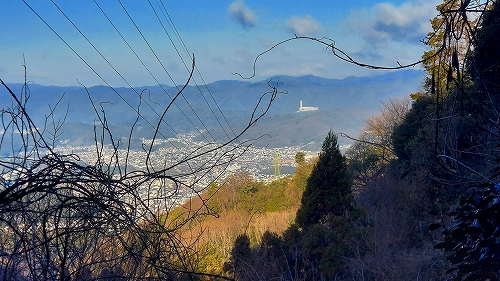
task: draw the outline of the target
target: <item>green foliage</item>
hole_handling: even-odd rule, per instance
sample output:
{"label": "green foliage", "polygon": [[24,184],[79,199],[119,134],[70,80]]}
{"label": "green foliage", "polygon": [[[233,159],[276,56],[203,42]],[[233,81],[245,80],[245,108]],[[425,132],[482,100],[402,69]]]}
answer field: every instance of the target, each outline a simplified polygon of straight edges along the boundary
{"label": "green foliage", "polygon": [[[292,180],[284,180],[276,181],[261,188],[256,193],[240,193],[240,198],[247,202],[251,202],[254,208],[262,208],[268,211],[284,205],[287,194],[290,190],[302,190],[302,183],[306,186],[302,196],[302,203],[297,214],[296,224],[292,224],[281,236],[268,231],[263,233],[260,244],[249,250],[250,241],[246,235],[239,236],[234,243],[230,262],[226,264],[226,270],[234,272],[235,276],[242,280],[251,280],[255,279],[266,280],[281,278],[293,280],[332,280],[345,267],[349,250],[348,242],[353,238],[353,221],[363,216],[363,211],[355,206],[351,188],[352,182],[347,170],[345,159],[340,153],[336,136],[330,130],[323,144],[323,150],[316,163],[312,162],[302,161],[299,154],[298,169]],[[238,269],[237,260],[245,261],[245,265]],[[301,220],[298,216],[304,216],[305,220]]]}
{"label": "green foliage", "polygon": [[294,203],[289,201],[285,195],[288,185],[287,181],[281,180],[276,180],[266,185],[256,197],[254,205],[261,210],[268,212],[278,212]]}
{"label": "green foliage", "polygon": [[[211,209],[219,213],[234,210],[243,210],[250,214],[256,212],[278,212],[297,205],[298,197],[301,191],[291,178],[279,179],[267,184],[253,179],[246,173],[239,173],[231,176],[226,179],[221,186],[214,183],[209,186],[208,195],[210,198],[208,204]],[[302,173],[304,177],[308,176],[308,171],[303,169]]]}
{"label": "green foliage", "polygon": [[198,261],[198,265],[199,271],[207,273],[216,274],[223,272],[223,268],[224,264],[222,262],[224,259],[224,255],[221,250],[211,245],[206,244],[201,246],[199,250],[199,254],[203,257]]}
{"label": "green foliage", "polygon": [[301,201],[301,206],[297,212],[296,223],[299,227],[306,228],[310,227],[316,224],[326,223],[330,216],[342,216],[352,209],[354,202],[351,190],[352,185],[352,181],[347,169],[346,161],[340,152],[337,141],[337,137],[331,130],[323,142],[322,151],[316,164],[307,182],[307,187],[303,194]]}
{"label": "green foliage", "polygon": [[250,240],[248,236],[244,234],[238,236],[235,241],[234,246],[230,254],[234,257],[234,261],[248,259],[248,258],[250,254]]}
{"label": "green foliage", "polygon": [[298,165],[296,170],[293,176],[293,183],[296,189],[300,191],[301,194],[304,190],[305,190],[307,185],[307,181],[314,167],[316,159],[312,161],[308,162],[306,161],[298,163]]}
{"label": "green foliage", "polygon": [[500,81],[500,55],[498,50],[500,49],[500,4],[496,1],[491,10],[485,14],[477,34],[473,52],[468,60],[467,67],[471,80],[476,82],[471,90],[472,94],[468,98],[477,105],[474,108],[476,115],[482,115],[488,118],[496,118],[497,112],[495,110],[500,102],[500,84],[497,82]]}
{"label": "green foliage", "polygon": [[450,17],[449,10],[458,10],[464,1],[453,0],[449,1],[445,1],[435,7],[439,15],[429,20],[433,29],[427,36],[427,40],[424,41],[425,44],[431,47],[431,50],[425,51],[421,58],[424,59],[423,65],[428,74],[423,85],[428,92],[439,95],[446,92],[449,86],[451,71],[453,67],[451,58],[454,54],[466,52],[459,47],[465,45],[462,41],[468,41],[463,37],[452,45],[449,38],[452,37],[454,32],[460,33],[461,23],[460,16]]}
{"label": "green foliage", "polygon": [[494,81],[499,81],[499,72],[500,66],[498,62],[500,61],[500,55],[498,51],[500,47],[500,24],[499,20],[500,16],[500,6],[497,1],[491,10],[485,14],[478,33],[476,47],[474,51],[474,58],[473,63],[475,71],[473,74],[476,81],[479,80],[485,81],[488,85],[484,86],[488,88],[492,86],[498,89],[499,85]]}
{"label": "green foliage", "polygon": [[275,233],[268,231],[266,231],[262,236],[261,243],[260,245],[261,249],[269,254],[273,254],[278,255],[281,250],[281,241],[278,235]]}
{"label": "green foliage", "polygon": [[[498,181],[498,123],[498,110],[500,88],[498,83],[500,67],[500,56],[497,51],[500,46],[500,5],[498,1],[494,1],[490,11],[485,13],[480,25],[474,45],[474,49],[467,62],[469,74],[472,84],[463,89],[463,119],[471,123],[465,140],[460,141],[460,147],[462,151],[471,146],[475,147],[474,151],[482,151],[466,159],[466,163],[476,171],[485,183],[481,185],[473,184],[474,188],[468,196],[464,196],[456,208],[441,217],[442,222],[430,225],[429,229],[434,230],[444,227],[444,241],[434,246],[447,252],[447,258],[454,266],[448,273],[454,273],[454,280],[500,280],[500,245],[499,241],[500,233],[500,185]],[[444,222],[451,219],[450,223]],[[478,145],[476,139],[480,140]]]}
{"label": "green foliage", "polygon": [[[419,183],[414,187],[418,190],[420,199],[428,206],[422,206],[425,208],[448,207],[455,202],[462,193],[464,182],[458,179],[472,178],[470,171],[454,162],[446,159],[454,159],[466,163],[465,158],[472,154],[458,152],[470,150],[473,146],[466,141],[473,139],[480,140],[471,137],[476,130],[470,127],[470,123],[465,122],[456,112],[456,94],[451,94],[438,105],[435,99],[430,96],[422,96],[413,102],[412,107],[400,125],[396,127],[392,135],[393,147],[397,160],[391,162],[391,172],[405,180],[409,184]],[[437,116],[447,116],[446,122],[442,122]],[[462,174],[460,178],[456,176]]]}
{"label": "green foliage", "polygon": [[297,152],[295,156],[295,162],[298,164],[304,163],[305,162],[305,158],[306,154],[303,152]]}
{"label": "green foliage", "polygon": [[291,226],[284,234],[284,245],[288,244],[289,256],[301,256],[301,262],[294,265],[303,272],[308,272],[306,278],[323,278],[332,279],[341,269],[344,265],[348,246],[346,242],[351,234],[349,228],[349,213],[354,210],[354,198],[351,191],[352,181],[348,172],[345,159],[340,152],[337,141],[337,136],[330,131],[323,142],[322,151],[307,181],[306,188],[302,196],[301,204],[296,217],[296,224]]}
{"label": "green foliage", "polygon": [[282,237],[284,247],[288,252],[292,252],[296,247],[298,245],[299,245],[302,238],[302,233],[297,224],[292,224],[288,229],[283,232]]}
{"label": "green foliage", "polygon": [[213,182],[208,186],[207,191],[208,197],[212,197],[218,192],[220,188],[218,184]]}
{"label": "green foliage", "polygon": [[250,194],[254,194],[264,187],[264,183],[260,182],[252,181],[254,180],[249,180],[238,186],[238,191],[242,194],[246,195]]}
{"label": "green foliage", "polygon": [[[346,167],[346,161],[339,151],[336,137],[330,132],[323,143],[322,151],[316,162],[307,162],[301,153],[296,154],[297,170],[291,181],[258,187],[255,192],[248,188],[237,194],[247,202],[245,206],[266,210],[279,210],[281,200],[275,198],[285,198],[291,189],[303,191],[301,202],[295,221],[281,236],[268,232],[262,236],[262,242],[250,251],[248,264],[255,270],[242,279],[319,280],[347,279],[346,272],[351,272],[350,280],[443,280],[446,258],[437,251],[427,251],[436,243],[429,229],[435,230],[447,224],[443,223],[429,225],[432,218],[426,214],[429,210],[452,206],[465,191],[465,187],[486,179],[489,183],[476,189],[472,195],[464,197],[457,208],[448,213],[452,221],[444,232],[444,241],[435,246],[445,250],[449,262],[453,263],[456,280],[499,280],[500,226],[499,211],[500,189],[496,184],[499,176],[494,169],[498,166],[499,96],[500,65],[499,61],[500,37],[498,1],[493,1],[493,10],[477,18],[482,27],[475,33],[476,20],[467,20],[467,8],[480,10],[471,1],[446,1],[437,7],[441,14],[430,21],[434,30],[429,36],[427,43],[433,49],[423,54],[424,58],[434,57],[423,64],[428,76],[424,86],[427,92],[415,94],[411,110],[387,132],[383,148],[373,144],[381,139],[366,139],[369,143],[354,145],[349,153],[349,173]],[[356,203],[352,190],[353,177],[356,184]],[[359,203],[366,211],[366,217],[362,209],[355,206]],[[392,152],[387,158],[386,150]]]}
{"label": "green foliage", "polygon": [[245,234],[240,234],[236,239],[234,243],[233,247],[231,251],[231,257],[230,262],[224,263],[224,271],[228,272],[232,272],[236,275],[242,271],[241,267],[247,263],[251,255],[250,242],[249,237]]}
{"label": "green foliage", "polygon": [[[413,159],[417,160],[418,153],[423,156],[422,149],[425,149],[428,144],[428,135],[425,131],[428,126],[427,117],[434,111],[432,98],[427,96],[423,96],[414,101],[410,110],[400,125],[396,127],[392,135],[393,148],[396,155],[399,159],[406,160]],[[420,158],[418,162],[424,162]]]}
{"label": "green foliage", "polygon": [[305,260],[311,265],[317,265],[322,275],[331,280],[343,267],[345,263],[346,252],[348,248],[346,241],[348,234],[348,224],[346,219],[342,217],[335,217],[331,222],[335,227],[334,229],[317,224],[303,233],[302,244],[302,254]]}
{"label": "green foliage", "polygon": [[349,171],[354,181],[354,185],[357,187],[362,187],[370,181],[374,180],[383,173],[383,156],[376,151],[376,146],[362,142],[357,142],[352,144],[346,153],[346,156],[348,160],[348,165]]}
{"label": "green foliage", "polygon": [[[465,197],[460,201],[460,205],[454,210],[445,214],[453,219],[451,225],[445,228],[443,232],[445,240],[434,247],[437,249],[442,249],[448,253],[447,259],[455,266],[449,272],[455,272],[455,280],[496,280],[500,279],[500,259],[498,255],[500,252],[500,245],[499,241],[500,231],[500,184],[487,184],[480,187],[472,193],[469,197]],[[428,227],[431,231],[440,228],[444,224],[433,224]]]}

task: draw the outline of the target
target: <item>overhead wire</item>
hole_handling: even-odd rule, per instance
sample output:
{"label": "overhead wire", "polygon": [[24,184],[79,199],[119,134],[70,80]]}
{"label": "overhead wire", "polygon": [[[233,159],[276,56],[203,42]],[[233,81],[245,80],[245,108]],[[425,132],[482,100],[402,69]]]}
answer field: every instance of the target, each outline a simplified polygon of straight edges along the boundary
{"label": "overhead wire", "polygon": [[[165,17],[169,19],[168,20],[169,24],[174,31],[176,35],[176,36],[181,43],[187,55],[191,54],[190,53],[188,49],[176,27],[162,0],[156,0],[156,1],[161,3],[161,7],[163,8],[162,12],[164,12]],[[195,69],[202,80],[202,81],[211,97],[217,107],[218,111],[220,112],[229,128],[230,128],[233,134],[233,136],[236,136],[236,134],[222,111],[213,94],[204,79],[203,76],[196,65],[195,64]]]}
{"label": "overhead wire", "polygon": [[[50,30],[81,60],[82,60],[89,69],[126,104],[142,119],[154,129],[156,127],[134,107],[113,87],[109,84],[95,68],[75,50],[41,15],[28,3],[24,0],[22,1]],[[99,50],[81,30],[76,25],[62,9],[52,0],[52,3],[66,19],[94,49],[101,57],[115,72],[139,97],[142,101],[142,96],[127,80]],[[130,49],[166,94],[170,97],[165,89],[137,53],[128,42],[123,35],[113,23],[96,1],[94,0],[95,3]],[[139,28],[135,23],[122,2],[118,0],[120,4],[153,54],[156,58],[177,89],[179,88]],[[204,98],[205,102],[208,106],[227,136],[229,137],[223,126],[207,100],[203,94],[198,84],[195,84]],[[178,55],[181,59],[184,65],[187,66],[181,55],[167,31],[164,25],[155,11],[157,17],[164,30],[167,34]],[[215,139],[196,112],[189,103],[185,96],[182,96],[186,101],[206,130],[209,135],[215,140]],[[177,37],[181,42],[185,51],[188,52],[187,48],[170,18],[169,23],[175,30]],[[217,103],[212,93],[209,93],[216,104],[218,109],[235,136],[234,130],[230,127],[229,123]],[[161,117],[159,121],[165,124],[178,136],[180,135]],[[183,111],[184,116],[188,119],[196,130],[208,141],[208,140],[186,115]],[[159,117],[159,113],[144,99],[144,103]],[[172,146],[177,149],[176,145],[169,140],[160,131],[158,134],[169,141]],[[204,83],[204,80],[195,64],[193,65]],[[190,144],[186,142],[187,146],[193,149]],[[172,99],[172,104],[176,101]],[[208,87],[205,82],[205,86]]]}
{"label": "overhead wire", "polygon": [[[197,66],[195,66],[197,72],[210,95],[220,113],[221,113],[224,119],[224,120],[233,133],[234,137],[236,134],[230,124],[216,100],[212,92],[205,81],[205,80],[201,74],[201,73]],[[170,25],[175,32],[176,35],[179,40],[184,48],[184,49],[188,55],[189,51],[180,34],[176,27],[174,22],[170,16],[167,9],[163,3],[163,0],[159,0],[168,19]]]}
{"label": "overhead wire", "polygon": [[[151,0],[148,0],[149,4],[161,25],[165,33],[169,39],[175,50],[180,58],[186,69],[189,73],[189,68],[182,57],[172,38],[166,28],[162,21],[151,2]],[[213,114],[219,125],[225,134],[227,138],[230,138],[224,127],[215,113],[210,104],[203,93],[203,92],[193,76],[193,81],[204,100],[211,112]],[[209,89],[200,72],[196,65],[195,67],[196,71],[202,80],[205,86],[211,95],[218,108],[218,105]],[[183,42],[182,38],[178,35],[178,39],[183,45],[187,55],[191,60],[190,54]],[[223,113],[219,108],[220,113],[224,118],[230,129],[231,128],[225,117]],[[164,17],[167,18],[165,15],[166,8],[163,4],[164,11],[160,9],[163,13]],[[168,20],[170,26],[173,30],[177,30],[172,25]],[[235,135],[234,130],[232,135]],[[158,5],[158,0],[157,3]]]}
{"label": "overhead wire", "polygon": [[[154,75],[150,69],[130,44],[128,41],[119,30],[107,14],[97,2],[98,1],[94,0],[94,2],[98,8],[102,13],[111,25],[131,51],[155,81],[157,84],[167,96],[171,99],[172,99],[172,97],[160,82],[156,76]],[[193,122],[189,119],[183,111],[175,101],[173,103],[183,114],[190,122],[193,126],[194,126]],[[156,113],[159,118],[159,113],[158,113],[154,112]],[[178,135],[177,132],[176,135]]]}
{"label": "overhead wire", "polygon": [[[99,50],[88,38],[76,25],[58,5],[52,0],[50,0],[53,4],[59,11],[71,24],[80,34],[94,49],[101,57],[115,72],[128,86],[131,89],[141,98],[141,94],[133,87],[131,85],[127,80]],[[138,110],[137,110],[117,91],[112,86],[105,82],[109,87],[113,89],[113,91],[143,119],[153,128],[156,127],[152,124],[141,115]],[[174,128],[167,123],[164,119],[160,119],[160,121],[167,125],[173,132],[174,134],[178,135]],[[161,116],[156,112],[149,103],[145,99],[144,103],[147,104],[150,109],[159,117]],[[82,59],[84,59],[80,55],[76,54]],[[160,132],[160,133],[165,139],[165,136]],[[72,47],[71,49],[76,53],[76,52]],[[98,76],[103,80],[99,74]],[[90,67],[88,63],[86,64]]]}
{"label": "overhead wire", "polygon": [[[159,63],[160,65],[177,89],[180,90],[179,86],[177,85],[172,77],[152,47],[149,42],[144,35],[133,19],[128,11],[123,4],[121,0],[116,0],[118,1],[132,23],[135,27],[154,56]],[[181,95],[184,99],[193,112],[207,132],[212,138],[214,140],[216,139],[213,137],[208,129],[203,122],[184,95],[182,93]],[[198,131],[205,139],[208,142],[210,142],[205,136],[183,112],[184,115],[189,121]]]}
{"label": "overhead wire", "polygon": [[[95,68],[91,66],[89,62],[82,57],[76,50],[29,4],[25,0],[21,0],[48,28],[81,60],[88,66],[96,76],[129,106],[141,118],[153,128],[156,127],[138,111],[139,109],[134,108],[123,96],[102,77]],[[142,101],[142,95],[137,92],[126,79],[76,25],[62,9],[52,0],[52,3],[66,19],[94,49],[101,57],[139,97]],[[123,35],[113,23],[96,1],[93,0],[130,49],[168,96],[170,97],[162,85],[146,65],[137,53],[128,42]],[[158,57],[149,43],[131,17],[124,5],[118,0],[134,25],[143,38],[146,43],[177,89],[179,89],[175,82]],[[203,95],[205,101],[216,118],[219,124],[226,134],[229,137],[210,105]],[[193,111],[205,128],[210,136],[215,140],[194,109],[190,106]],[[176,50],[184,65],[186,65],[172,39],[168,34],[172,44]],[[180,135],[161,117],[160,122],[165,123],[176,135]],[[159,118],[159,115],[145,99],[144,102]],[[177,30],[176,29],[177,36],[181,41],[185,51],[188,51]],[[160,132],[157,133],[172,144],[174,148],[178,149],[175,145]],[[217,103],[217,107],[228,124],[227,120]],[[204,82],[204,80],[195,64],[193,65]],[[201,131],[190,121],[193,126],[201,135]],[[165,31],[167,30],[159,18],[158,19]],[[200,86],[196,83],[197,88],[201,92]],[[210,93],[215,103],[216,103],[212,93]],[[192,148],[188,142],[186,146]],[[183,96],[187,103],[189,104],[185,96]],[[173,23],[170,18],[171,28]],[[185,163],[190,167],[190,163]],[[174,104],[175,98],[172,102]],[[206,137],[202,136],[207,140]],[[205,84],[207,88],[209,87]],[[178,93],[178,95],[183,93]]]}
{"label": "overhead wire", "polygon": [[65,44],[65,45],[87,65],[97,77],[111,89],[130,107],[142,118],[147,122],[154,128],[154,126],[145,118],[126,100],[96,71],[74,48],[51,26],[48,22],[43,19],[40,14],[35,11],[25,0],[21,0],[46,26]]}

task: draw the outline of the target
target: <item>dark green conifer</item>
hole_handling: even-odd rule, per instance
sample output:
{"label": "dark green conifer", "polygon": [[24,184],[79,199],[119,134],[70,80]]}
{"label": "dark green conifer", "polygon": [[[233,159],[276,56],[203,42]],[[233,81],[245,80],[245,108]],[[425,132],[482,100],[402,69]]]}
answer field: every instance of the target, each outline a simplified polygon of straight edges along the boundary
{"label": "dark green conifer", "polygon": [[345,158],[340,152],[337,140],[337,136],[331,131],[330,131],[324,141],[319,158],[307,182],[306,190],[304,191],[301,202],[301,206],[297,212],[296,221],[297,225],[304,229],[308,228],[316,224],[325,224],[331,216],[343,216],[353,208],[354,201],[351,189],[352,185],[352,181],[347,169]]}

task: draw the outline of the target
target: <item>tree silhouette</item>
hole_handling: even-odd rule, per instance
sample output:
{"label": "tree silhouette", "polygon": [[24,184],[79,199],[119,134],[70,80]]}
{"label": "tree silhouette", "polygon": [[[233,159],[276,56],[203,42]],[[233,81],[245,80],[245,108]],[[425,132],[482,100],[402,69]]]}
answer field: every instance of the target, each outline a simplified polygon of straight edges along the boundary
{"label": "tree silhouette", "polygon": [[331,130],[324,140],[319,158],[310,176],[307,181],[307,185],[301,200],[301,205],[297,213],[296,222],[299,227],[308,228],[316,224],[325,224],[331,216],[343,216],[353,208],[354,199],[351,191],[352,181],[348,172],[345,159],[340,152],[337,141],[337,137]]}
{"label": "tree silhouette", "polygon": [[[500,225],[498,200],[500,193],[498,166],[499,118],[498,110],[499,102],[498,72],[500,68],[500,58],[497,51],[499,46],[500,26],[500,5],[498,1],[494,1],[490,10],[484,14],[473,42],[473,50],[469,55],[466,64],[468,78],[472,85],[463,88],[463,103],[464,119],[480,130],[480,134],[474,130],[470,130],[469,137],[473,136],[480,140],[482,146],[480,152],[496,161],[485,161],[476,157],[467,159],[466,166],[480,176],[480,180],[476,180],[469,185],[471,191],[459,201],[458,206],[450,211],[445,211],[440,215],[442,222],[433,224],[429,228],[433,230],[443,227],[444,240],[434,248],[443,249],[447,254],[447,258],[454,266],[448,271],[454,274],[455,280],[498,280],[500,276],[500,262],[498,255],[500,249],[498,245],[498,232]],[[465,148],[474,142],[469,141],[462,144]]]}

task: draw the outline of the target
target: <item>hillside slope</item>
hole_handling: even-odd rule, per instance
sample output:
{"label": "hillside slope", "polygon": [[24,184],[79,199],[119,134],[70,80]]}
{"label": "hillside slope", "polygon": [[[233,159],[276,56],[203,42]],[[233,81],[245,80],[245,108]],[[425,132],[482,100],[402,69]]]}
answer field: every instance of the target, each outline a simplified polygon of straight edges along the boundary
{"label": "hillside slope", "polygon": [[[378,111],[381,107],[381,102],[393,98],[407,95],[418,90],[421,72],[416,70],[404,70],[371,77],[350,77],[340,80],[309,76],[297,77],[281,76],[258,82],[225,80],[214,82],[204,86],[189,85],[178,99],[169,107],[163,137],[174,137],[176,133],[200,130],[209,130],[214,138],[223,139],[229,127],[236,133],[246,125],[261,96],[272,90],[269,86],[277,86],[280,91],[266,116],[256,124],[243,138],[248,139],[258,139],[254,145],[277,147],[289,145],[300,145],[320,143],[329,129],[354,135],[362,128],[364,120]],[[30,89],[27,107],[29,115],[41,126],[46,116],[53,110],[55,122],[65,119],[66,125],[62,127],[60,139],[79,144],[91,143],[93,136],[93,125],[98,118],[96,112],[103,117],[102,110],[106,111],[106,118],[116,136],[128,136],[129,131],[139,112],[141,117],[135,127],[141,130],[137,136],[150,134],[159,117],[177,92],[177,88],[165,85],[147,87],[111,89],[105,86],[96,86],[85,89],[81,87],[60,87],[29,84]],[[319,112],[297,112],[301,100],[304,106],[319,107]],[[15,93],[20,93],[22,84],[10,84]],[[7,95],[6,91],[2,90],[0,96]],[[91,105],[90,97],[96,109]],[[348,141],[340,139],[340,143]],[[255,112],[261,112],[262,107]],[[267,100],[265,95],[263,102]]]}

